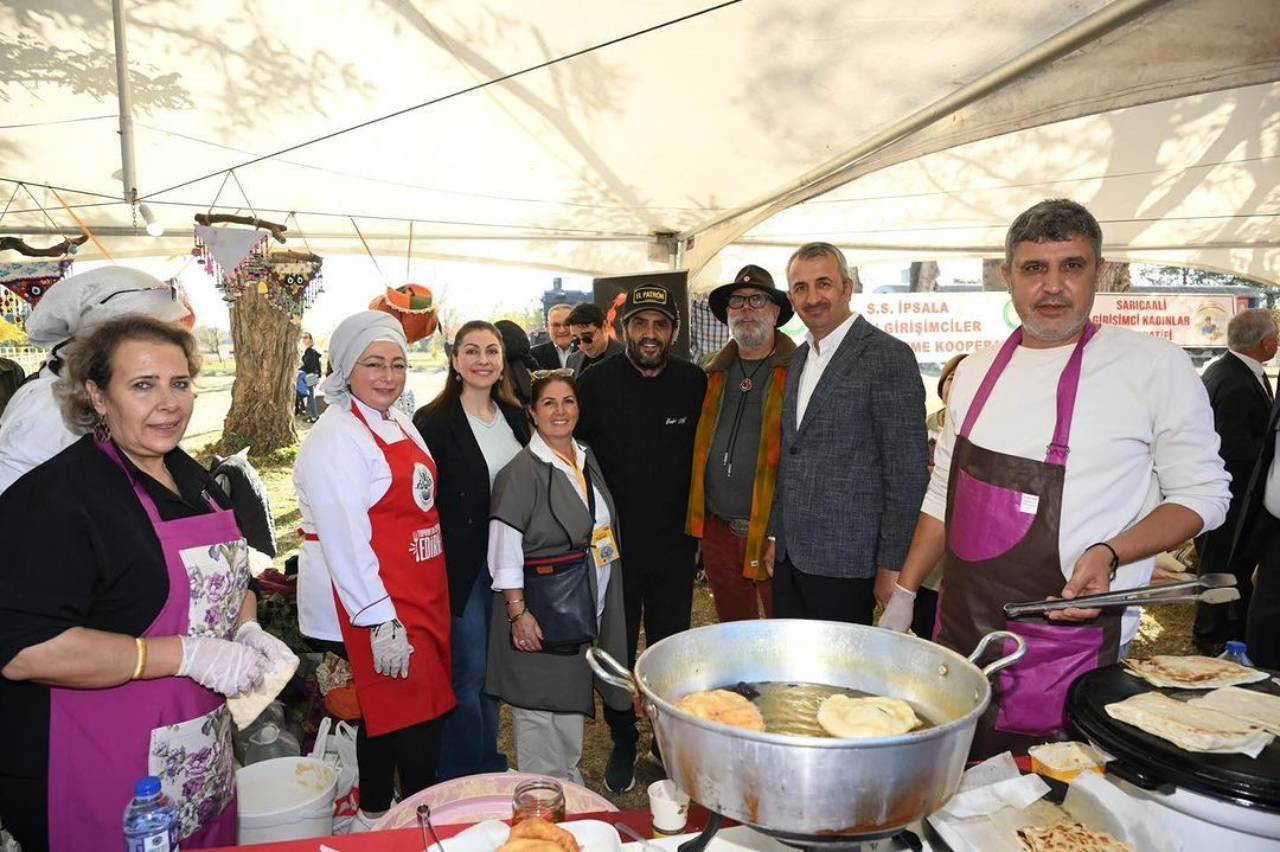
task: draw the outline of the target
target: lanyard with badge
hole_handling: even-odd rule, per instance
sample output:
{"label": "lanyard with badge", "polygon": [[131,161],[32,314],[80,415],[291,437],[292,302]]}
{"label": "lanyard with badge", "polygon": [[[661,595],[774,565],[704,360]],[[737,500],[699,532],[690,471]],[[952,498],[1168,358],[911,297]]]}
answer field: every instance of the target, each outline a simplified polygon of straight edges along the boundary
{"label": "lanyard with badge", "polygon": [[595,503],[595,494],[589,473],[585,468],[579,469],[575,462],[553,450],[556,456],[573,470],[579,486],[586,495],[587,505],[593,524],[592,536],[590,544],[598,571],[620,557],[610,522],[596,522]]}

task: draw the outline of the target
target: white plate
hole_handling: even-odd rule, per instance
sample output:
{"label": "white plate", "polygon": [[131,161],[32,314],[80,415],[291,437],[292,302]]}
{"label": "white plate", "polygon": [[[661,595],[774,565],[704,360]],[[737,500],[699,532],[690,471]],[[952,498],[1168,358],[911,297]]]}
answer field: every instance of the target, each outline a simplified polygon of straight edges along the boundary
{"label": "white plate", "polygon": [[[440,847],[432,847],[434,852],[442,847],[444,852],[492,852],[507,841],[511,828],[501,821],[489,820],[476,824],[454,836],[441,842]],[[621,852],[622,846],[620,838],[615,828],[606,822],[595,820],[579,820],[560,823],[559,826],[572,834],[578,842],[583,852]]]}

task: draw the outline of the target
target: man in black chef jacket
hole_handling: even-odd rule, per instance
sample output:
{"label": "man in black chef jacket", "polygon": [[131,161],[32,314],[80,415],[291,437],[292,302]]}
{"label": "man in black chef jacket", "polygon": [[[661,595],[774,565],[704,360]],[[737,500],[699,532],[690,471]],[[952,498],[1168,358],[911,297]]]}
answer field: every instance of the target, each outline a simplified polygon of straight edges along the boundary
{"label": "man in black chef jacket", "polygon": [[[690,627],[696,541],[684,533],[695,434],[707,380],[701,369],[669,353],[679,331],[680,318],[672,292],[659,285],[640,285],[629,292],[621,314],[626,348],[623,357],[611,357],[582,374],[578,388],[580,413],[576,436],[593,450],[617,504],[628,645],[628,667],[634,664],[642,614],[647,645]],[[615,743],[603,780],[612,792],[623,792],[633,787],[637,737],[634,712],[604,710]]]}

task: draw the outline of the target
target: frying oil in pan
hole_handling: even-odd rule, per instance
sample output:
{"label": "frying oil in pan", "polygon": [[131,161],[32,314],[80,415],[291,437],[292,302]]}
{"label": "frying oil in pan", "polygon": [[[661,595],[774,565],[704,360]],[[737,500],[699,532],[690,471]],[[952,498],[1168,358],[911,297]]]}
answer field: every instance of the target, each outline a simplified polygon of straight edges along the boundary
{"label": "frying oil in pan", "polygon": [[[759,710],[765,722],[767,732],[783,735],[825,737],[829,736],[817,721],[818,708],[826,698],[838,694],[854,697],[870,697],[870,693],[847,688],[813,683],[779,682],[742,682],[723,688],[742,695],[752,701]],[[917,731],[934,725],[922,715],[917,707],[916,714],[922,722]]]}

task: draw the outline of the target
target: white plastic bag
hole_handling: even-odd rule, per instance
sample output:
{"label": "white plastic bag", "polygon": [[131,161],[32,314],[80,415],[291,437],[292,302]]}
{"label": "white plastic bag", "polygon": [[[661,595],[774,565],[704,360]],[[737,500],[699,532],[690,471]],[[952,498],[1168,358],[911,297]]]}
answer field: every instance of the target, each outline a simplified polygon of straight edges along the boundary
{"label": "white plastic bag", "polygon": [[315,745],[310,756],[327,762],[338,770],[338,778],[334,808],[334,819],[333,830],[335,834],[346,834],[359,806],[358,769],[356,750],[356,728],[347,722],[325,717],[319,725]]}

